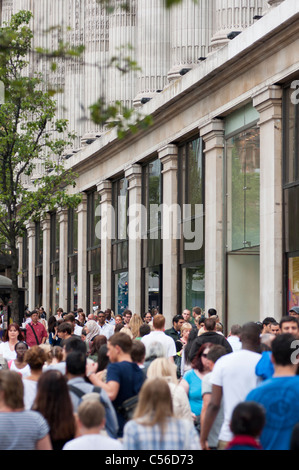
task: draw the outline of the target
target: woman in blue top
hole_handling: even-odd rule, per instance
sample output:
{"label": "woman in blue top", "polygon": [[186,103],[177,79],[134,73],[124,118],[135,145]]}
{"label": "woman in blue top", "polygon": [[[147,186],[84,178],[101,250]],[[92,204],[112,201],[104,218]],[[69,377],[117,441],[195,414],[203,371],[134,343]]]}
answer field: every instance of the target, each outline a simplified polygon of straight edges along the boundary
{"label": "woman in blue top", "polygon": [[199,430],[200,417],[202,406],[202,379],[204,375],[210,371],[210,369],[206,357],[209,350],[213,343],[204,343],[199,349],[196,355],[191,364],[191,370],[187,371],[184,375],[180,383],[186,392],[188,396],[193,417],[195,426]]}

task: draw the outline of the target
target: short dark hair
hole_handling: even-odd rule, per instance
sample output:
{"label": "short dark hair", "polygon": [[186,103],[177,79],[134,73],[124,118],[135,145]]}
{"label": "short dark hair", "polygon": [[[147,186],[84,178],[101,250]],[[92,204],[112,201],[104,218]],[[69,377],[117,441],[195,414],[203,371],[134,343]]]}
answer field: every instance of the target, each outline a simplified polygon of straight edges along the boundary
{"label": "short dark hair", "polygon": [[217,310],[213,308],[210,308],[208,311],[208,315],[211,316],[217,315]]}
{"label": "short dark hair", "polygon": [[75,322],[75,315],[71,313],[68,313],[68,314],[64,316],[64,320],[67,322]]}
{"label": "short dark hair", "polygon": [[71,337],[63,341],[63,346],[67,355],[68,354],[73,351],[80,352],[86,354],[87,350],[85,342],[81,340],[81,338],[77,336],[71,336]]}
{"label": "short dark hair", "polygon": [[274,322],[276,321],[274,317],[266,317],[262,322],[263,327],[265,325],[269,325],[269,324]]}
{"label": "short dark hair", "polygon": [[279,325],[281,329],[282,324],[287,322],[291,322],[296,323],[299,327],[299,322],[297,318],[293,316],[289,315],[286,315],[282,317],[279,324]]}
{"label": "short dark hair", "polygon": [[216,326],[216,322],[215,319],[211,318],[205,318],[204,321],[204,325],[206,330],[208,331],[212,331],[214,330]]}
{"label": "short dark hair", "polygon": [[192,312],[193,312],[198,316],[202,315],[202,309],[200,307],[196,306],[194,308],[193,306]]}
{"label": "short dark hair", "polygon": [[70,323],[64,321],[59,325],[58,326],[57,331],[63,333],[72,334],[73,329]]}
{"label": "short dark hair", "polygon": [[275,337],[275,338],[272,342],[272,352],[273,358],[276,364],[283,366],[292,365],[292,353],[294,350],[293,344],[295,340],[294,335],[288,333],[284,333]]}
{"label": "short dark hair", "polygon": [[177,323],[178,323],[179,320],[184,320],[184,317],[180,314],[178,314],[174,316],[172,320],[172,324]]}
{"label": "short dark hair", "polygon": [[127,309],[123,312],[123,316],[127,315],[127,314],[131,316],[132,316],[132,311],[128,309]]}
{"label": "short dark hair", "polygon": [[254,437],[258,437],[261,433],[265,424],[265,411],[263,407],[259,403],[252,401],[248,401],[239,403],[234,409],[232,414],[230,426],[231,430],[234,435],[248,435]]}
{"label": "short dark hair", "polygon": [[128,334],[120,332],[118,332],[111,336],[108,341],[112,346],[119,346],[124,353],[131,353],[132,345],[132,340]]}
{"label": "short dark hair", "polygon": [[139,329],[139,333],[141,337],[142,337],[150,333],[151,331],[151,327],[146,323],[142,325],[141,325]]}
{"label": "short dark hair", "polygon": [[75,376],[78,376],[85,375],[86,367],[86,355],[81,352],[77,351],[72,351],[67,355],[66,360],[66,371],[71,374]]}
{"label": "short dark hair", "polygon": [[131,353],[131,357],[133,362],[138,363],[142,362],[145,359],[145,355],[146,351],[145,346],[142,341],[138,340],[133,340],[132,345]]}
{"label": "short dark hair", "polygon": [[209,351],[207,354],[207,359],[211,360],[214,363],[221,357],[226,354],[227,354],[227,351],[224,346],[216,344],[211,346]]}
{"label": "short dark hair", "polygon": [[254,322],[247,322],[242,326],[240,338],[242,342],[247,341],[248,341],[252,344],[260,345],[260,329],[258,325]]}

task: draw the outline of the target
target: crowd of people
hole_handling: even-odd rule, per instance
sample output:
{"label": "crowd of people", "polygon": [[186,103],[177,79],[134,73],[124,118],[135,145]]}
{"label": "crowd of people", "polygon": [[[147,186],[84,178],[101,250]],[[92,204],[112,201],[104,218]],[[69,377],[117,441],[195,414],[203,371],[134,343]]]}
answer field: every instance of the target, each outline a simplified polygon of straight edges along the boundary
{"label": "crowd of people", "polygon": [[298,357],[299,333],[299,307],[295,307],[279,321],[271,317],[265,317],[263,321],[232,325],[226,334],[215,309],[210,309],[205,315],[199,306],[173,316],[171,328],[166,328],[165,317],[158,312],[148,312],[142,316],[127,309],[120,315],[114,315],[111,309],[95,311],[87,316],[81,309],[66,313],[60,308],[48,318],[43,309],[26,310],[23,324],[9,323],[0,344],[0,450],[191,450],[296,450],[299,446],[299,407],[296,395],[299,388]]}

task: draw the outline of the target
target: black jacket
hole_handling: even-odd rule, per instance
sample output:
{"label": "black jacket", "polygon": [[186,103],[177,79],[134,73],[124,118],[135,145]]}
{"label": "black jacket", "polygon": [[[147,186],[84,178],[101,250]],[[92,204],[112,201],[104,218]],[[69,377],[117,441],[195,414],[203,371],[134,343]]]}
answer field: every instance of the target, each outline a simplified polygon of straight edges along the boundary
{"label": "black jacket", "polygon": [[190,358],[188,358],[190,362],[193,360],[197,353],[199,349],[204,343],[208,343],[209,342],[215,344],[224,346],[227,352],[228,353],[232,352],[232,348],[230,344],[224,336],[214,331],[209,331],[204,333],[203,333],[199,336],[196,337],[192,343],[190,350],[189,357]]}

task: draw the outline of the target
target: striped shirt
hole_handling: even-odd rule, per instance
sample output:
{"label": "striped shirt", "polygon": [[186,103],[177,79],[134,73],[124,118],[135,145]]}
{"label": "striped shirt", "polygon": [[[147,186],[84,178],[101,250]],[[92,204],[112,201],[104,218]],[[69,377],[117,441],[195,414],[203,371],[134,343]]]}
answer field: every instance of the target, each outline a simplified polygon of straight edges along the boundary
{"label": "striped shirt", "polygon": [[124,433],[123,442],[125,450],[196,450],[200,450],[199,436],[192,422],[185,420],[173,418],[168,418],[166,427],[163,434],[161,434],[161,427],[157,424],[153,426],[146,426],[137,422],[134,420],[128,421],[124,428]]}
{"label": "striped shirt", "polygon": [[35,450],[37,442],[49,433],[49,427],[47,422],[39,412],[28,410],[17,412],[0,412],[0,450]]}

